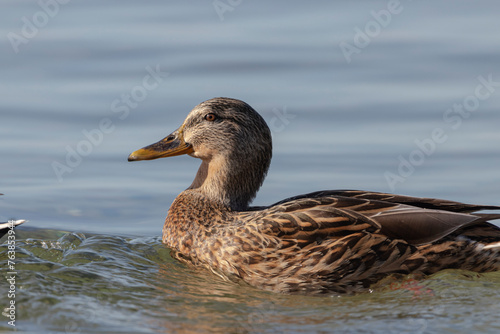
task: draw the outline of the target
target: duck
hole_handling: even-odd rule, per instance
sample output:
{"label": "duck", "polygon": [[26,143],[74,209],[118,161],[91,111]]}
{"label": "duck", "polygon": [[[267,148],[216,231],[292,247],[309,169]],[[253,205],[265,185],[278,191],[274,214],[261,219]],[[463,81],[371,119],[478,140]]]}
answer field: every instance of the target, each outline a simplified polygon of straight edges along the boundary
{"label": "duck", "polygon": [[360,190],[324,190],[288,198],[268,206],[250,206],[267,173],[272,158],[272,143],[271,132],[262,116],[246,103],[238,99],[218,97],[200,103],[189,113],[180,127],[160,141],[137,150],[129,155],[128,161],[138,161],[185,155],[200,159],[201,164],[191,185],[177,196],[169,208],[162,232],[162,241],[177,260],[201,270],[208,270],[226,280],[244,283],[259,289],[285,294],[327,294],[364,292],[380,280],[391,275],[429,275],[445,269],[460,269],[478,272],[496,271],[500,269],[500,228],[488,221],[500,218],[500,213],[484,213],[484,210],[500,210],[500,206],[467,204],[448,200],[415,197]]}

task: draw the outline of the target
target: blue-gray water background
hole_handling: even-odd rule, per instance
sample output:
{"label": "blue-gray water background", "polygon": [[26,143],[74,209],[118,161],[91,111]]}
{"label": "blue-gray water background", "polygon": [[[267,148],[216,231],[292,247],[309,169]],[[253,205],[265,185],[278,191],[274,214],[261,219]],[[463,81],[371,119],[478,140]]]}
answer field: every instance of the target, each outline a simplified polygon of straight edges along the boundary
{"label": "blue-gray water background", "polygon": [[[18,280],[18,329],[56,331],[161,331],[190,330],[199,326],[207,331],[223,331],[233,327],[243,332],[301,332],[327,330],[366,332],[391,330],[412,332],[485,331],[500,327],[498,322],[500,278],[492,275],[470,281],[461,276],[440,277],[447,287],[459,284],[448,301],[435,289],[430,301],[415,301],[411,295],[373,295],[340,301],[276,296],[206,278],[204,273],[191,272],[171,260],[158,239],[166,212],[176,195],[190,184],[200,162],[187,156],[136,163],[126,162],[128,154],[171,133],[197,103],[219,95],[243,99],[263,115],[273,131],[274,155],[268,177],[254,203],[262,206],[294,195],[322,189],[361,189],[441,198],[500,206],[500,26],[498,1],[437,1],[217,1],[2,1],[0,15],[0,172],[0,222],[12,218],[29,220],[28,226],[38,228],[19,235],[19,253],[25,255],[26,267]],[[99,256],[110,252],[102,267],[92,267],[84,252]],[[139,266],[132,254],[146,257],[143,276],[125,268]],[[71,234],[45,236],[46,229],[85,233],[83,241]],[[145,281],[145,289],[133,292],[128,280]],[[81,246],[80,259],[74,263],[66,258]],[[72,308],[90,304],[91,317]],[[52,271],[77,270],[82,271],[60,277]],[[82,279],[92,271],[103,280]],[[151,260],[144,253],[146,248],[157,253]],[[203,292],[192,292],[193,285],[207,287]],[[53,249],[46,241],[61,238]],[[30,267],[27,263],[44,263],[45,267]],[[2,320],[1,329],[11,328]]]}

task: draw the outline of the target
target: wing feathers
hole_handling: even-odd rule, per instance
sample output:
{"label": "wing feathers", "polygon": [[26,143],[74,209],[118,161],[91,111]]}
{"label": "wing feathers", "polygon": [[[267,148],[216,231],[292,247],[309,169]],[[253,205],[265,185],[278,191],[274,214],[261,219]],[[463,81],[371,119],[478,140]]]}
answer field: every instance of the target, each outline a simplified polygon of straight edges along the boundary
{"label": "wing feathers", "polygon": [[418,245],[433,242],[440,239],[461,228],[479,221],[483,221],[483,219],[474,215],[435,210],[408,207],[406,210],[396,210],[382,213],[373,218],[382,226],[381,233],[396,239],[402,239],[413,245]]}
{"label": "wing feathers", "polygon": [[473,212],[486,209],[500,209],[500,206],[480,206],[444,200],[395,195],[382,193],[348,190],[338,191],[322,191],[294,197],[280,202],[273,206],[267,208],[266,220],[278,222],[273,231],[278,230],[288,238],[298,238],[302,245],[310,242],[328,238],[339,238],[354,233],[363,231],[373,233],[381,233],[392,239],[401,239],[413,245],[419,245],[434,242],[464,227],[485,222],[494,219],[500,219],[500,214],[474,214]]}

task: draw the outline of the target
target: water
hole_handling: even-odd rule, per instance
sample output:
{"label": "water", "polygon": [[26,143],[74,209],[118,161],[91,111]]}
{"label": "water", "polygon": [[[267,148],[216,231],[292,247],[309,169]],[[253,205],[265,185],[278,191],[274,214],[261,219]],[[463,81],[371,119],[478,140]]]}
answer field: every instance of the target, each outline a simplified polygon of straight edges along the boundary
{"label": "water", "polygon": [[[188,331],[239,332],[387,332],[490,332],[497,328],[499,274],[475,275],[462,272],[445,272],[418,283],[433,292],[416,296],[410,285],[393,291],[388,283],[369,295],[317,298],[275,295],[224,281],[185,267],[172,260],[158,238],[166,212],[174,197],[191,183],[199,163],[188,156],[128,164],[127,155],[136,149],[159,140],[179,126],[193,105],[217,95],[243,99],[260,112],[272,128],[274,144],[273,162],[266,181],[254,203],[262,206],[293,195],[323,189],[364,189],[499,205],[500,155],[499,111],[500,47],[497,1],[481,2],[481,6],[464,1],[424,3],[404,0],[389,13],[387,1],[326,2],[231,2],[230,10],[218,13],[212,2],[120,1],[73,1],[44,9],[36,1],[3,1],[0,17],[1,47],[0,152],[0,193],[0,222],[12,218],[30,220],[17,236],[17,329],[28,331],[65,332],[118,331],[125,332]],[[6,244],[0,252],[1,264],[6,262]],[[0,284],[0,295],[5,297],[7,284]],[[344,54],[347,43],[357,51]],[[6,321],[0,321],[1,329],[10,329]],[[453,107],[463,105],[462,114]]]}
{"label": "water", "polygon": [[[419,282],[408,279],[384,281],[370,294],[322,297],[288,296],[261,291],[245,285],[222,281],[201,271],[185,267],[172,259],[158,237],[141,237],[135,238],[106,235],[88,235],[45,230],[45,234],[35,231],[21,231],[19,236],[16,268],[19,273],[17,281],[19,292],[16,298],[18,327],[28,332],[46,331],[75,333],[100,331],[133,333],[154,332],[293,333],[312,332],[359,333],[363,332],[398,333],[451,332],[492,332],[500,327],[498,320],[500,289],[500,273],[479,274],[459,271],[444,271]],[[0,328],[7,329],[8,325],[2,322]]]}

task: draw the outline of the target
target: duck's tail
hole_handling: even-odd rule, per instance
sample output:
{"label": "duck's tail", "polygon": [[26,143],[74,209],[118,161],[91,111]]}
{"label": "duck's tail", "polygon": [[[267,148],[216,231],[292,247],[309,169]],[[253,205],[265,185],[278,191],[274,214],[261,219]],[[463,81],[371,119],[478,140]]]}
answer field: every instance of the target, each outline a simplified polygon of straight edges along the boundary
{"label": "duck's tail", "polygon": [[485,245],[483,249],[491,249],[495,250],[496,249],[500,251],[500,242],[495,242],[497,243],[492,243]]}
{"label": "duck's tail", "polygon": [[431,274],[444,269],[451,268],[469,270],[479,272],[487,272],[500,270],[500,228],[490,223],[486,222],[466,227],[456,232],[437,242],[431,244],[419,246],[419,253],[427,259],[426,273]]}
{"label": "duck's tail", "polygon": [[471,229],[468,231],[464,231],[463,235],[478,243],[478,253],[483,254],[489,254],[485,256],[491,261],[496,261],[496,270],[500,270],[500,228],[497,226],[490,223],[485,223],[481,228]]}

